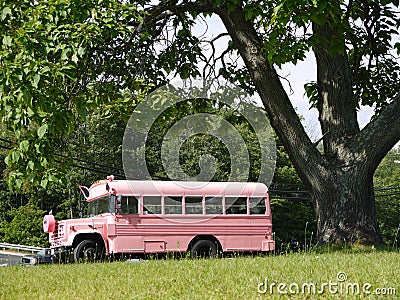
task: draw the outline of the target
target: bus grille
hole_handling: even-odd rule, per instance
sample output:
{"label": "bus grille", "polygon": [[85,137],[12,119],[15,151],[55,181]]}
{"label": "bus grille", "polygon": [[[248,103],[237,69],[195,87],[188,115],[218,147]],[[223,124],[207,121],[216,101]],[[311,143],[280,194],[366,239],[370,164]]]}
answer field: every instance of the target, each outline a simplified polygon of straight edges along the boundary
{"label": "bus grille", "polygon": [[50,242],[52,247],[56,246],[60,246],[64,237],[64,225],[62,224],[56,223],[55,228],[51,236]]}

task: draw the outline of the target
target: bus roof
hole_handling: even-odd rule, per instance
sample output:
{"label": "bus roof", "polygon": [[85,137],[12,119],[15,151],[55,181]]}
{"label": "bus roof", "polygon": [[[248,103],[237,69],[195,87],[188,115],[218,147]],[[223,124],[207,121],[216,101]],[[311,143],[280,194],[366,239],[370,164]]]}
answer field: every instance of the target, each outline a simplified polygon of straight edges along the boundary
{"label": "bus roof", "polygon": [[260,197],[265,196],[268,191],[267,185],[261,183],[239,182],[199,182],[177,181],[155,181],[133,180],[114,180],[110,179],[98,181],[88,188],[84,187],[80,187],[87,201],[90,202],[98,198],[112,194],[131,195],[158,195],[181,196],[256,196]]}

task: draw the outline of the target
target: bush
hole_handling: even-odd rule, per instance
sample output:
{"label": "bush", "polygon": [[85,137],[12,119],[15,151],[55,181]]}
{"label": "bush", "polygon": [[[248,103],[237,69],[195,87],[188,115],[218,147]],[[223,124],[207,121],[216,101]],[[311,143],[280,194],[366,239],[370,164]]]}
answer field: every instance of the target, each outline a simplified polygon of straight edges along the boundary
{"label": "bush", "polygon": [[311,201],[295,201],[283,199],[271,199],[271,205],[273,224],[273,229],[275,233],[276,249],[286,251],[288,247],[292,247],[295,241],[300,243],[300,250],[306,246],[308,247],[312,242],[311,238],[315,238],[316,234],[316,229],[315,212]]}
{"label": "bush", "polygon": [[13,218],[11,222],[7,223],[3,223],[0,235],[4,241],[9,242],[7,243],[21,244],[33,246],[48,246],[47,235],[43,232],[42,227],[42,222],[45,211],[38,209],[34,206],[30,204],[27,204],[11,211],[10,214]]}
{"label": "bush", "polygon": [[399,246],[400,236],[399,228],[400,226],[400,213],[399,215],[400,207],[400,200],[399,196],[388,196],[386,197],[377,197],[376,200],[377,217],[380,228],[384,241],[388,245],[397,247]]}

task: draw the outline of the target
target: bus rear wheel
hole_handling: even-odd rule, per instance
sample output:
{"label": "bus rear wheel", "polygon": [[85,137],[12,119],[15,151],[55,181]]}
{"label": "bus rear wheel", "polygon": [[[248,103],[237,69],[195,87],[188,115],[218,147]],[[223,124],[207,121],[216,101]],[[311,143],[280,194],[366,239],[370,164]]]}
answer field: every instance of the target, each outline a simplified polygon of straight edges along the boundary
{"label": "bus rear wheel", "polygon": [[195,243],[194,244],[191,250],[191,258],[215,258],[217,255],[217,247],[216,243],[210,240],[200,240]]}
{"label": "bus rear wheel", "polygon": [[74,250],[74,260],[76,263],[83,262],[94,262],[99,260],[102,258],[104,251],[102,245],[97,242],[93,240],[83,240],[83,241],[79,243],[77,247]]}

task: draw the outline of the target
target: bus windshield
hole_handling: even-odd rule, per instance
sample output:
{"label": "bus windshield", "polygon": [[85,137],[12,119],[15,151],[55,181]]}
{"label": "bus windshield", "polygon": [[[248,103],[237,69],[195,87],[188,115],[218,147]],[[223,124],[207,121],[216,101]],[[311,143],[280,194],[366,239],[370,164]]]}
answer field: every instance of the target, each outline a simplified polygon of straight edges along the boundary
{"label": "bus windshield", "polygon": [[87,213],[88,211],[88,217],[91,217],[105,213],[111,213],[115,212],[114,201],[114,197],[113,195],[111,196],[107,196],[99,198],[93,201],[88,203],[88,208]]}

